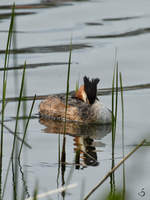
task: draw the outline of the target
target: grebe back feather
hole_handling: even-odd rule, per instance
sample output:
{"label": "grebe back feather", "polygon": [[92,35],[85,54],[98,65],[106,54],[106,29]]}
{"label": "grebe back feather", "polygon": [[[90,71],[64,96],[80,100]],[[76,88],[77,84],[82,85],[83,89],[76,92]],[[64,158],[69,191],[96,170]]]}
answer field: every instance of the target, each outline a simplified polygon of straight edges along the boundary
{"label": "grebe back feather", "polygon": [[[99,81],[99,79],[98,78],[90,80],[90,79],[85,76],[83,80],[84,80],[84,85],[82,85],[79,89],[73,96],[69,96],[68,101],[67,114],[66,119],[70,121],[75,121],[85,123],[100,123],[102,124],[111,123],[111,121],[112,115],[110,110],[105,106],[101,103],[99,101],[97,97],[97,85]],[[40,103],[39,110],[40,116],[44,118],[47,118],[59,120],[64,120],[65,116],[65,101],[66,95],[61,95],[57,94],[59,95],[52,95],[48,97],[43,101]]]}

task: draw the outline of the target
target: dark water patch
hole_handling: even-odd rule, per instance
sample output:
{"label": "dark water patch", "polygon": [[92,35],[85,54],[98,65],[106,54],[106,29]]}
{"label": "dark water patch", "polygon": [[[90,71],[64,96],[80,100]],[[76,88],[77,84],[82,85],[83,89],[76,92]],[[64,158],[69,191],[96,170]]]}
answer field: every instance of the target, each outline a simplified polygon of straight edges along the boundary
{"label": "dark water patch", "polygon": [[[15,6],[16,11],[17,10],[22,9],[26,10],[31,9],[39,9],[53,7],[57,7],[63,5],[65,5],[60,2],[58,4],[57,0],[56,2],[52,1],[54,2],[44,3],[39,3],[29,4],[25,4],[19,5],[19,4]],[[4,6],[0,6],[0,9],[12,9],[12,6],[10,5],[2,5]]]}
{"label": "dark water patch", "polygon": [[[66,52],[70,51],[70,45],[57,45],[53,46],[38,46],[34,47],[22,48],[18,49],[10,50],[10,54],[27,54],[25,53],[29,54],[42,53],[46,53],[61,52]],[[88,48],[92,47],[92,46],[85,44],[72,44],[72,50],[74,50]],[[5,54],[5,50],[0,50],[1,55],[2,54]]]}
{"label": "dark water patch", "polygon": [[85,38],[90,39],[96,39],[111,38],[115,38],[128,37],[135,36],[139,35],[148,34],[150,33],[150,27],[146,27],[148,28],[140,28],[135,30],[129,31],[122,33],[110,34],[102,35],[88,36]]}
{"label": "dark water patch", "polygon": [[[20,116],[19,115],[18,120],[25,120],[29,118],[29,116]],[[35,119],[39,118],[39,115],[38,114],[34,114],[30,117],[30,121],[31,119]],[[11,117],[9,121],[11,121],[15,120],[16,122],[16,115],[15,117]]]}
{"label": "dark water patch", "polygon": [[[141,84],[137,85],[125,86],[123,87],[123,91],[132,91],[139,90],[150,89],[150,83],[146,83],[148,84]],[[97,94],[98,96],[102,96],[111,95],[112,93],[112,88],[101,88],[103,89],[98,89]],[[19,97],[8,97],[7,99],[6,97],[6,102],[14,102],[19,101]],[[42,100],[46,98],[50,95],[52,95],[54,94],[47,94],[45,95],[38,95],[36,96],[36,100]],[[34,96],[25,96],[21,98],[21,101],[30,101],[34,99]],[[75,91],[70,91],[69,95],[73,95]],[[58,95],[66,95],[66,93],[61,93]],[[120,86],[118,89],[118,92],[122,91],[121,90]],[[2,99],[0,99],[0,103],[2,103]],[[114,92],[116,92],[116,90],[114,87]],[[55,95],[56,95],[55,93],[54,96]]]}
{"label": "dark water patch", "polygon": [[96,22],[89,22],[85,23],[86,25],[91,26],[102,26],[103,24],[104,23]]}
{"label": "dark water patch", "polygon": [[101,20],[106,21],[124,21],[128,20],[137,19],[141,17],[139,16],[132,16],[130,17],[123,17],[109,18],[104,18]]}
{"label": "dark water patch", "polygon": [[[29,33],[25,31],[12,31],[12,33],[17,33],[15,34],[20,33]],[[8,33],[8,30],[0,30],[0,33]]]}
{"label": "dark water patch", "polygon": [[[145,83],[147,84],[140,84],[136,85],[126,86],[123,87],[123,91],[133,91],[137,90],[150,89],[150,83]],[[112,88],[101,88],[103,89],[98,89],[97,94],[103,96],[107,95],[111,95],[112,93]],[[118,91],[119,92],[121,92],[121,88],[119,86]],[[116,92],[116,90],[114,87],[114,92]]]}
{"label": "dark water patch", "polygon": [[[4,120],[4,122],[9,122],[16,121],[16,119],[21,120],[26,120],[30,117],[27,115],[25,116],[19,116],[17,119],[16,116],[12,116]],[[35,119],[39,118],[39,113],[35,114],[34,114],[29,118],[31,119]],[[17,133],[21,135],[23,133],[19,132]],[[6,126],[6,128],[10,133],[10,131]],[[1,120],[0,123],[1,125]],[[19,100],[19,99],[18,98],[18,100]],[[4,127],[5,127],[5,126],[4,125]]]}
{"label": "dark water patch", "polygon": [[[6,19],[10,18],[12,14],[13,13],[2,13],[4,14],[0,14],[0,21]],[[16,15],[14,16],[23,16],[28,15],[35,14],[35,12],[18,12],[14,14]]]}
{"label": "dark water patch", "polygon": [[[45,68],[43,67],[53,66],[64,65],[68,65],[68,63],[66,62],[49,62],[45,63],[40,63],[26,64],[26,69],[31,69],[41,67]],[[24,65],[19,65],[21,66],[13,67],[9,67],[6,69],[7,71],[12,70],[20,70],[24,68]],[[0,71],[4,71],[4,68],[0,68]]]}
{"label": "dark water patch", "polygon": [[[8,99],[7,97],[5,101],[8,102],[14,102],[19,101],[19,97],[8,97]],[[33,100],[33,96],[25,96],[20,99],[22,101],[32,101]],[[40,100],[44,99],[50,95],[38,95],[37,97],[36,95],[36,100]],[[4,100],[0,99],[0,103],[2,103],[2,101]]]}
{"label": "dark water patch", "polygon": [[[16,116],[12,116],[4,120],[4,122],[9,122],[16,121],[17,117],[16,119]],[[25,116],[20,116],[19,115],[18,120],[26,120],[30,117],[27,115]],[[39,118],[39,113],[35,114],[34,114],[29,118],[31,119],[35,119]],[[17,133],[21,135],[23,133],[19,132]],[[1,120],[0,123],[1,125]],[[9,131],[7,128],[6,129]],[[19,100],[19,99],[18,98],[18,100]],[[4,127],[5,127],[5,126],[4,125]]]}
{"label": "dark water patch", "polygon": [[[35,9],[50,8],[63,6],[67,6],[72,5],[72,2],[76,2],[89,1],[87,0],[41,0],[40,3],[23,4],[19,4],[15,6],[15,9],[19,10],[20,9],[27,9],[27,10],[31,9]],[[1,7],[0,5],[0,9],[12,9],[12,5],[2,5]]]}

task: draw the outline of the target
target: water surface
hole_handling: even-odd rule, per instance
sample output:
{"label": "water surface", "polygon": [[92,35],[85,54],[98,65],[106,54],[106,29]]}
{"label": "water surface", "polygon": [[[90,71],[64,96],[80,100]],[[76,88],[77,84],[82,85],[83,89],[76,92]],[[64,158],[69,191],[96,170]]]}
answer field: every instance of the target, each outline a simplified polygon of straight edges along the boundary
{"label": "water surface", "polygon": [[[107,1],[69,1],[71,0],[57,1],[22,1],[15,1],[16,5],[16,27],[15,34],[17,41],[15,49],[11,51],[8,79],[7,97],[13,97],[17,95],[15,91],[16,85],[14,75],[14,69],[18,74],[18,84],[21,80],[22,70],[25,61],[27,62],[26,79],[26,95],[44,95],[65,92],[68,59],[70,42],[72,37],[72,58],[70,84],[70,90],[74,90],[77,79],[82,85],[82,78],[85,74],[90,77],[99,77],[100,81],[99,88],[111,87],[114,67],[115,52],[117,48],[117,58],[119,65],[119,71],[121,71],[123,76],[123,85],[148,84],[150,70],[149,66],[150,60],[149,52],[150,28],[150,2],[145,0],[121,1],[105,0]],[[27,197],[32,196],[35,185],[38,182],[39,193],[60,187],[66,182],[73,165],[74,170],[72,174],[70,183],[78,183],[77,187],[64,193],[52,196],[52,199],[58,199],[75,200],[80,199],[81,189],[84,182],[84,195],[97,184],[97,182],[102,179],[111,168],[111,130],[109,126],[95,127],[81,127],[77,125],[68,125],[66,140],[66,167],[65,171],[61,171],[59,167],[59,141],[62,148],[63,137],[57,133],[62,132],[62,124],[40,120],[37,115],[40,101],[36,101],[34,108],[33,115],[28,130],[28,136],[27,143],[33,148],[25,147],[22,155],[21,166],[19,169],[19,192],[23,188]],[[150,98],[149,89],[145,90],[124,92],[125,121],[125,154],[132,150],[143,138],[149,140],[149,119]],[[149,147],[146,146],[137,151],[126,163],[125,178],[126,176],[126,188],[130,195],[128,199],[146,200],[150,198],[149,166],[150,164],[149,153]],[[12,1],[1,1],[0,10],[0,53],[1,57],[0,62],[0,77],[2,81],[4,56],[10,20]],[[9,102],[6,107],[5,124],[6,125],[4,141],[5,146],[3,171],[5,176],[12,144],[13,137],[9,129],[14,130],[17,102]],[[116,165],[122,157],[121,102],[119,101],[115,156]],[[80,164],[74,166],[75,151],[79,146],[95,158],[93,159],[89,158],[86,154],[82,153],[80,159]],[[116,188],[122,187],[122,167],[115,172]],[[110,192],[110,179],[108,179],[100,189],[95,193],[102,195],[107,191]],[[99,97],[102,102],[111,108],[111,95]],[[5,195],[5,199],[11,199],[12,185],[7,183],[7,191]],[[19,127],[20,137],[22,137],[24,119],[20,118],[19,123]],[[12,183],[12,175],[10,170],[8,183]],[[27,112],[30,108],[32,102],[27,102]],[[14,53],[17,57],[17,63],[14,63],[13,58]],[[140,196],[144,188],[145,196]],[[90,198],[94,199],[95,195]]]}

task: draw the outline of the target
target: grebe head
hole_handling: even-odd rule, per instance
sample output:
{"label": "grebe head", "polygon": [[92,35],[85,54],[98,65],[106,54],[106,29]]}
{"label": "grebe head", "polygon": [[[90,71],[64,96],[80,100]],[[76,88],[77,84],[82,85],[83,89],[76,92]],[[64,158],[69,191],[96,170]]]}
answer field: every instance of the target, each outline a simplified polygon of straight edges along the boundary
{"label": "grebe head", "polygon": [[77,91],[75,95],[75,97],[85,102],[87,102],[87,96],[84,89],[84,85],[81,85],[79,89]]}
{"label": "grebe head", "polygon": [[89,102],[89,104],[92,104],[90,105],[94,104],[94,103],[97,98],[97,84],[98,84],[100,80],[97,78],[89,80],[90,79],[85,76],[83,79],[84,79],[84,90],[87,96],[87,98]]}
{"label": "grebe head", "polygon": [[97,85],[100,80],[98,78],[90,80],[86,76],[82,79],[84,80],[84,85],[81,85],[77,92],[76,91],[75,97],[79,99],[92,105],[95,101],[97,98]]}

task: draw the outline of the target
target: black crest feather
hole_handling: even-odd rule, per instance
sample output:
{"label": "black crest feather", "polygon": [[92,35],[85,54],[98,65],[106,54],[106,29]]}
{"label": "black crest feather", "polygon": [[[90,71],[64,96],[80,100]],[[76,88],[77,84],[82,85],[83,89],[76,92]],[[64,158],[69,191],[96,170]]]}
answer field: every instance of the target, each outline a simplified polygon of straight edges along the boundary
{"label": "black crest feather", "polygon": [[95,101],[97,97],[97,84],[98,84],[100,80],[98,78],[92,79],[90,80],[88,77],[84,76],[83,80],[84,78],[84,88],[87,95],[87,97],[89,101],[90,104],[93,104]]}

